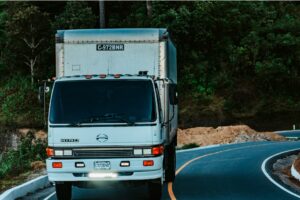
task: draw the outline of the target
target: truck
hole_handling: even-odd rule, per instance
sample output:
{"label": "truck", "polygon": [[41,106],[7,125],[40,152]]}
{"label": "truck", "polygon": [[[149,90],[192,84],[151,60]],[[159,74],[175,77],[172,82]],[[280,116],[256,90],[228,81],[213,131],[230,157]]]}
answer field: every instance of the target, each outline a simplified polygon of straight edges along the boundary
{"label": "truck", "polygon": [[169,182],[175,180],[178,109],[176,49],[166,29],[160,28],[143,28],[129,29],[94,29],[58,30],[56,34],[56,76],[51,89],[48,117],[48,141],[46,166],[49,180],[55,184],[57,199],[72,199],[72,187],[94,187],[95,183],[113,181],[122,181],[132,183],[143,183],[147,188],[147,196],[151,199],[161,199],[163,182]]}

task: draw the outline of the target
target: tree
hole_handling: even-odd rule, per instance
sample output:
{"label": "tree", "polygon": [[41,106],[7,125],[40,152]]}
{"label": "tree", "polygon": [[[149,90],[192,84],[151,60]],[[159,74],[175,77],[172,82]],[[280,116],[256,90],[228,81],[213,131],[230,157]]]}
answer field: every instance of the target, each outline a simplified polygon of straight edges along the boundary
{"label": "tree", "polygon": [[72,1],[68,1],[65,8],[64,12],[57,16],[53,24],[54,29],[77,29],[94,28],[96,24],[96,21],[97,17],[93,14],[92,10],[88,5],[86,2]]}
{"label": "tree", "polygon": [[105,20],[106,22],[105,17],[105,1],[103,0],[99,0],[99,22],[100,28],[105,28]]}
{"label": "tree", "polygon": [[[5,2],[0,2],[0,47],[1,49],[5,49],[6,43],[6,35],[5,26],[5,22],[7,18],[7,12],[5,10]],[[1,51],[0,55],[0,74],[4,74],[2,73],[5,69],[5,67],[3,59],[3,51]]]}
{"label": "tree", "polygon": [[9,4],[8,11],[8,16],[10,20],[7,20],[6,24],[6,28],[8,40],[8,46],[7,44],[8,51],[6,54],[6,63],[8,66],[12,66],[12,71],[16,70],[19,67],[24,65],[28,67],[30,71],[31,80],[31,84],[34,84],[35,75],[37,66],[40,59],[41,54],[49,48],[50,22],[47,13],[44,13],[39,10],[38,7],[25,3],[21,2]]}
{"label": "tree", "polygon": [[152,4],[151,0],[146,0],[147,15],[149,19],[150,18],[152,17]]}

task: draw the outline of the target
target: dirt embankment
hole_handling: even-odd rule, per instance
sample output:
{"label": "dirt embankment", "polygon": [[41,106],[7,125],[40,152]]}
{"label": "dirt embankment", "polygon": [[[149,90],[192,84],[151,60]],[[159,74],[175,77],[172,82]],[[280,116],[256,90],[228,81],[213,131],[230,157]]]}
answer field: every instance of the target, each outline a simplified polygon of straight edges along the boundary
{"label": "dirt embankment", "polygon": [[180,147],[187,144],[195,143],[200,146],[204,146],[216,144],[222,144],[237,143],[255,141],[284,141],[285,139],[284,137],[277,134],[273,132],[258,132],[245,125],[239,125],[235,126],[221,126],[216,128],[210,127],[198,127],[186,129],[178,129],[178,146]]}

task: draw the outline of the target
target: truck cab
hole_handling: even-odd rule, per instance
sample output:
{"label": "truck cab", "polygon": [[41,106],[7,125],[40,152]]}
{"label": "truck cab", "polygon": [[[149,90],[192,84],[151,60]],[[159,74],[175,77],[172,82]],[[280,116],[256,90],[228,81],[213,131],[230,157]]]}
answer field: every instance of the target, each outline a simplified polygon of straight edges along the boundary
{"label": "truck cab", "polygon": [[163,182],[173,181],[175,177],[175,171],[176,155],[175,150],[177,135],[177,97],[176,86],[177,82],[176,67],[176,50],[171,42],[165,29],[109,29],[93,30],[70,30],[58,31],[56,38],[56,76],[51,95],[48,120],[48,128],[47,169],[49,180],[55,183],[58,199],[71,199],[72,186],[86,187],[91,183],[107,181],[141,181],[146,183],[149,190],[149,198],[154,199],[160,199]]}

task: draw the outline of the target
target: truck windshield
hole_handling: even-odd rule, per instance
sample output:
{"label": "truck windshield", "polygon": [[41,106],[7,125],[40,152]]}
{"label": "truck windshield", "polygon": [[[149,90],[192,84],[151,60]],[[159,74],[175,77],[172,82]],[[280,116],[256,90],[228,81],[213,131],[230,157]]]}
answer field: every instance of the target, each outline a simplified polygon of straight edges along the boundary
{"label": "truck windshield", "polygon": [[56,82],[53,90],[49,118],[50,123],[60,124],[93,123],[123,123],[129,122],[133,123],[138,122],[154,122],[156,119],[156,114],[153,85],[150,80],[82,80],[78,81],[64,81]]}

